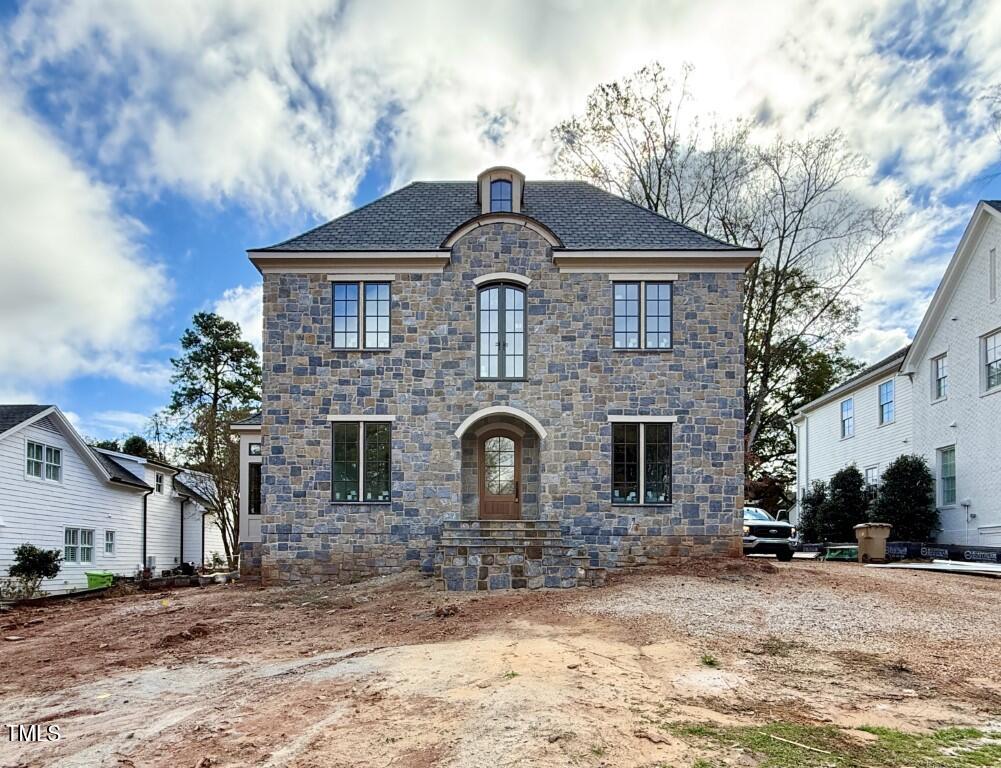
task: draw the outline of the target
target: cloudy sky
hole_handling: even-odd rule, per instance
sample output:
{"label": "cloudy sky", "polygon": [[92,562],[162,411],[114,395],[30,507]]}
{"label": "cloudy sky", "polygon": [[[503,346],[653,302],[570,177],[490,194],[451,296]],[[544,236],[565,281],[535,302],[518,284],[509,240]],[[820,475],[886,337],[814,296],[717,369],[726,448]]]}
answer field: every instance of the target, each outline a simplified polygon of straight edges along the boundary
{"label": "cloudy sky", "polygon": [[1001,2],[862,2],[854,0],[651,2],[333,2],[324,0],[142,3],[63,1],[0,5],[0,402],[56,402],[91,436],[112,437],[137,428],[169,398],[169,360],[192,313],[209,308],[241,323],[247,338],[259,344],[259,279],[243,250],[277,241],[416,179],[469,179],[489,164],[512,164],[534,179],[550,175],[549,128],[582,108],[592,88],[658,60],[671,72],[691,64],[692,111],[725,119],[766,114],[774,131],[801,137],[838,127],[872,163],[871,192],[898,191],[906,196],[906,226],[863,283],[864,324],[849,351],[869,361],[904,344],[912,334],[978,198],[1001,198],[1001,148],[983,94],[1001,79]]}

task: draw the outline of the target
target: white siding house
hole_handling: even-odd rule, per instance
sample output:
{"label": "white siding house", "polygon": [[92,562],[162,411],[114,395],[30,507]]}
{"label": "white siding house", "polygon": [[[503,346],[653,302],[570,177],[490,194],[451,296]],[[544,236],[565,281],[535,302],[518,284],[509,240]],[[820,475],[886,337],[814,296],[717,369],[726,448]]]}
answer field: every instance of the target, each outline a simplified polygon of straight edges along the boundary
{"label": "white siding house", "polygon": [[210,502],[177,478],[184,471],[135,456],[89,447],[55,406],[0,406],[0,578],[6,578],[16,547],[23,543],[62,551],[65,559],[57,577],[42,584],[44,590],[55,593],[87,588],[86,571],[110,571],[120,576],[136,576],[145,561],[155,574],[175,568],[183,562],[210,562],[214,551],[225,554],[220,531],[213,521]]}
{"label": "white siding house", "polygon": [[[141,562],[141,512],[144,489],[139,478],[129,478],[108,468],[83,442],[58,409],[36,405],[35,413],[18,423],[11,425],[0,435],[0,578],[6,577],[16,547],[23,543],[64,552],[64,562],[57,578],[43,582],[42,588],[51,593],[86,588],[86,570],[107,570],[123,576],[134,576]],[[33,456],[39,455],[37,446],[41,447],[42,467],[40,473]]]}
{"label": "white siding house", "polygon": [[[935,474],[941,526],[937,539],[942,544],[1001,546],[1001,262],[1001,202],[980,202],[911,345],[880,362],[799,410],[795,420],[797,444],[797,494],[800,499],[816,479],[826,481],[838,470],[853,463],[869,478],[876,480],[892,460],[903,453],[923,455]],[[893,381],[893,421],[881,417],[880,396]]]}

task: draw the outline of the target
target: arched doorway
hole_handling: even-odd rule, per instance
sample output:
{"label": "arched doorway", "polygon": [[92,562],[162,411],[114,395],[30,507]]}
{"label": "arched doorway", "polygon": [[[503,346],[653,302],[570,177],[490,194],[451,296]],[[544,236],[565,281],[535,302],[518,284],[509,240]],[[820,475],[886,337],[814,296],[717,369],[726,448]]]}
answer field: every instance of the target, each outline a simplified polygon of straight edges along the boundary
{"label": "arched doorway", "polygon": [[522,435],[517,431],[501,426],[486,430],[478,435],[478,468],[479,518],[486,520],[516,520],[521,518]]}

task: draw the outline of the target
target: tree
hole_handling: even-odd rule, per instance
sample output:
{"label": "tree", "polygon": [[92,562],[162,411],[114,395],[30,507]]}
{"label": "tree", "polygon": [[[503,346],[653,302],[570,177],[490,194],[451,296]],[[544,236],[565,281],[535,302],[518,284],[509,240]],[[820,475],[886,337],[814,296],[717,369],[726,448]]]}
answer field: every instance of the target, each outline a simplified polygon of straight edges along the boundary
{"label": "tree", "polygon": [[0,585],[0,591],[5,597],[18,598],[31,598],[41,594],[40,585],[42,580],[56,578],[61,567],[62,553],[57,550],[44,550],[27,542],[18,546],[14,551],[14,564],[8,568],[9,578],[17,580],[16,584]]}
{"label": "tree", "polygon": [[122,447],[122,452],[130,455],[137,456],[153,461],[162,462],[166,459],[157,451],[153,448],[145,438],[139,435],[133,435],[124,440]]}
{"label": "tree", "polygon": [[825,390],[856,365],[844,356],[844,340],[858,325],[858,305],[851,291],[862,270],[872,262],[898,224],[898,201],[891,199],[872,205],[857,192],[857,183],[869,170],[864,158],[848,149],[844,137],[837,131],[800,140],[778,138],[767,145],[751,140],[758,126],[753,119],[713,126],[703,134],[698,118],[682,119],[688,98],[686,68],[679,87],[672,83],[656,63],[620,81],[601,85],[589,96],[584,114],[561,122],[553,130],[555,170],[589,180],[640,205],[734,245],[761,248],[762,259],[748,270],[745,285],[744,322],[746,359],[745,388],[745,448],[758,459],[748,470],[751,476],[791,462],[792,444],[787,414],[823,385]]}
{"label": "tree", "polygon": [[221,531],[227,560],[230,568],[236,567],[238,551],[239,442],[231,432],[230,425],[261,407],[261,369],[258,354],[251,344],[241,339],[239,325],[212,313],[197,313],[181,339],[182,356],[171,360],[175,372],[171,380],[174,387],[167,413],[176,419],[175,436],[182,443],[181,454],[191,468],[206,473],[212,480],[198,489],[215,507],[214,521]]}
{"label": "tree", "polygon": [[864,476],[856,465],[851,465],[836,472],[831,478],[828,485],[828,498],[822,512],[825,540],[839,542],[856,542],[854,526],[867,521],[869,502],[866,492]]}
{"label": "tree", "polygon": [[933,474],[923,456],[913,455],[902,455],[893,461],[883,473],[875,501],[870,512],[871,521],[890,523],[893,527],[891,535],[896,539],[907,541],[928,541],[939,528],[939,514],[935,504],[935,491]]}
{"label": "tree", "polygon": [[121,452],[121,447],[118,440],[110,440],[107,439],[103,440],[91,440],[89,444],[95,448],[113,451],[116,452]]}

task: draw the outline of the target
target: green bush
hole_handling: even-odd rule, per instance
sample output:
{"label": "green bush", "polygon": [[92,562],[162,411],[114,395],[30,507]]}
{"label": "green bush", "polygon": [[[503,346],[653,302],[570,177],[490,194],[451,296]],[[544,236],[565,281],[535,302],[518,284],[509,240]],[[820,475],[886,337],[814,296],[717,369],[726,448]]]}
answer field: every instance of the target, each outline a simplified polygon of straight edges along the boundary
{"label": "green bush", "polygon": [[26,542],[14,549],[14,564],[9,567],[8,572],[10,580],[0,587],[0,595],[10,599],[30,598],[44,594],[40,589],[41,580],[55,578],[58,574],[61,566],[62,554],[59,550],[44,550]]}
{"label": "green bush", "polygon": [[834,474],[828,483],[816,480],[801,502],[800,530],[804,541],[813,543],[830,542],[855,542],[854,526],[867,520],[867,510],[869,503],[866,497],[864,478],[856,466],[852,465]]}
{"label": "green bush", "polygon": [[905,541],[929,541],[939,528],[939,514],[935,504],[934,477],[925,459],[917,455],[901,455],[889,465],[882,476],[876,499],[870,512],[872,522],[884,522],[894,526],[891,535],[893,539]]}
{"label": "green bush", "polygon": [[804,496],[800,503],[800,513],[799,526],[802,539],[807,542],[819,542],[823,540],[823,512],[828,496],[827,484],[817,479],[809,490]]}

